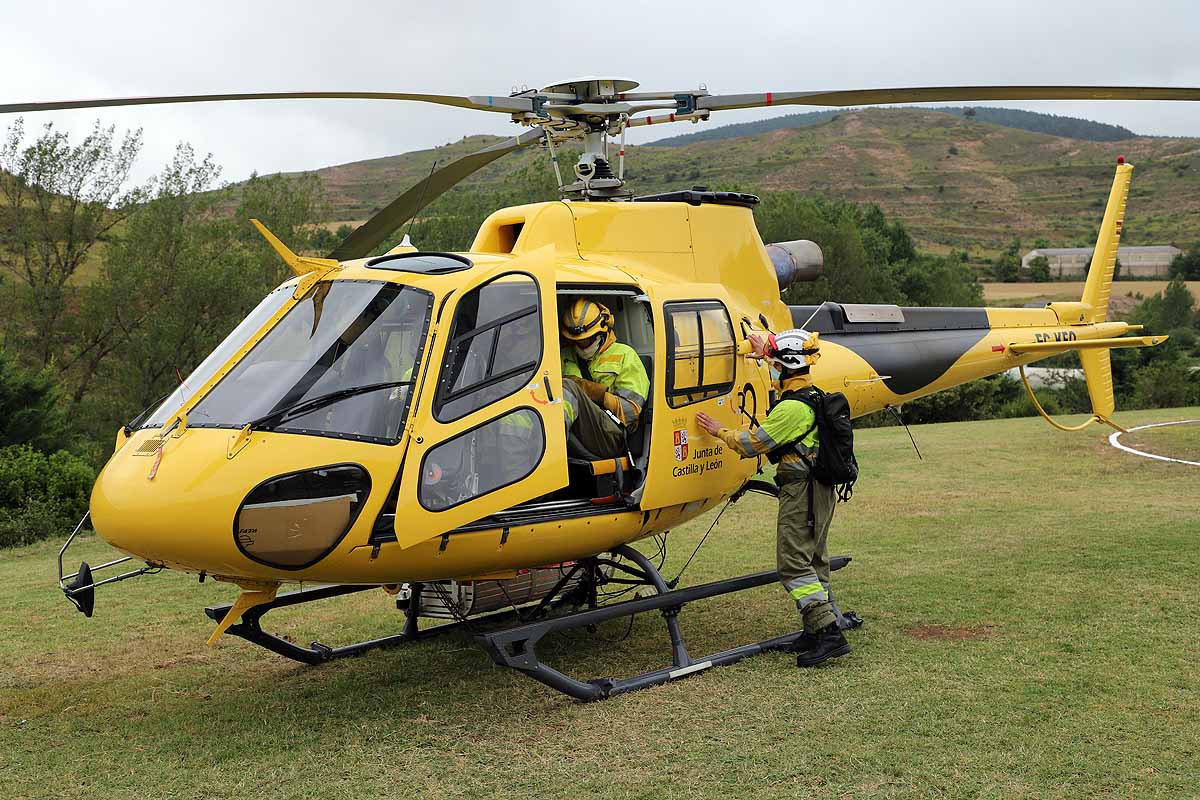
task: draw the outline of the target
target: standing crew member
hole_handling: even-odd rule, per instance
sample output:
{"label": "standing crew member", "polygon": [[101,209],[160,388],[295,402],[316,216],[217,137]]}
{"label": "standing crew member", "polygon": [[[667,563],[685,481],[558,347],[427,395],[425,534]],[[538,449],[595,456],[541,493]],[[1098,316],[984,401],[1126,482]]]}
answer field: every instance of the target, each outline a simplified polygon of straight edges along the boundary
{"label": "standing crew member", "polygon": [[778,462],[775,480],[779,487],[777,534],[777,567],[782,584],[803,614],[804,635],[796,642],[798,667],[813,666],[849,653],[852,649],[838,625],[830,597],[830,573],[826,542],[836,500],[834,489],[811,478],[810,469],[819,445],[815,411],[806,403],[788,395],[811,386],[810,369],[819,357],[818,334],[795,328],[764,340],[756,336],[750,336],[755,358],[766,357],[780,368],[781,399],[772,406],[761,426],[730,430],[703,412],[697,414],[697,423],[710,434],[718,437],[743,458],[765,455]]}
{"label": "standing crew member", "polygon": [[575,432],[583,446],[599,458],[610,458],[622,455],[627,451],[626,436],[636,429],[649,391],[649,379],[640,357],[631,347],[616,341],[612,315],[607,307],[591,300],[580,298],[573,301],[562,315],[561,333],[568,346],[562,348],[564,395],[567,405],[568,424]]}

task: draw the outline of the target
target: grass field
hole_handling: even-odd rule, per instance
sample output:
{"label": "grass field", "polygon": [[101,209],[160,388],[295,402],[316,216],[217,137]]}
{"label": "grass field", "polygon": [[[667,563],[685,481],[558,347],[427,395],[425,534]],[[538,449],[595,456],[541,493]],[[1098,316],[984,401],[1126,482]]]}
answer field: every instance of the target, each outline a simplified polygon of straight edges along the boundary
{"label": "grass field", "polygon": [[[202,606],[232,599],[230,588],[166,574],[99,589],[96,616],[86,621],[54,589],[55,542],[0,554],[0,778],[9,797],[334,798],[406,797],[661,798],[1195,797],[1200,789],[1200,589],[1200,469],[1138,458],[1109,448],[1103,429],[1063,435],[1036,418],[915,427],[921,462],[900,428],[863,430],[858,438],[863,474],[852,502],[838,509],[830,548],[855,558],[834,580],[841,602],[866,617],[866,627],[851,634],[855,652],[828,667],[800,672],[784,654],[770,654],[599,704],[581,705],[493,664],[464,634],[313,668],[299,666],[231,638],[210,651]],[[662,665],[669,658],[661,618],[646,614],[622,641],[626,620],[542,643],[540,655],[581,678],[625,674]],[[773,586],[688,606],[680,620],[694,656],[791,630],[798,620],[779,588]],[[751,494],[730,510],[689,569],[685,585],[772,566],[774,500]],[[374,592],[295,612],[277,625],[298,641],[340,642],[395,630],[400,616]],[[1127,440],[1164,455],[1200,461],[1200,424],[1159,430]],[[677,571],[712,519],[710,515],[672,533],[668,578]],[[1195,408],[1118,414],[1125,425],[1200,417]],[[105,548],[92,540],[72,559],[99,557]]]}

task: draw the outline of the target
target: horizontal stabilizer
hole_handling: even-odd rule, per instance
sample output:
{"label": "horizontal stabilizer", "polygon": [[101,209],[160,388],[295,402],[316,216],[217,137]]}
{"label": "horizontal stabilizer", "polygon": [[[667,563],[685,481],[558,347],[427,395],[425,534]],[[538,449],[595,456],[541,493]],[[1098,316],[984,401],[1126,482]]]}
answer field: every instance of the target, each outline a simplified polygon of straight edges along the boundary
{"label": "horizontal stabilizer", "polygon": [[1027,343],[1013,343],[1008,345],[1009,352],[1020,355],[1028,353],[1050,354],[1075,350],[1085,351],[1135,347],[1154,346],[1167,340],[1168,336],[1143,336],[1099,339]]}

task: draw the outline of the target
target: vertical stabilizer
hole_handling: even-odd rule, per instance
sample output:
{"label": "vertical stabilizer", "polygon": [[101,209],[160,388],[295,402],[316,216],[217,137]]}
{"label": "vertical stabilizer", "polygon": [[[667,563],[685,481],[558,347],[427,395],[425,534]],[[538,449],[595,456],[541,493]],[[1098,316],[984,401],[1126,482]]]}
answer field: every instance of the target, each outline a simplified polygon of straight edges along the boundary
{"label": "vertical stabilizer", "polygon": [[1116,172],[1092,258],[1086,281],[1082,300],[1091,310],[1091,323],[1106,321],[1112,282],[1114,274],[1133,166],[1124,162],[1124,157],[1118,157]]}
{"label": "vertical stabilizer", "polygon": [[1093,413],[1103,421],[1109,421],[1115,409],[1113,378],[1111,366],[1110,350],[1105,349],[1079,351],[1079,355],[1084,372]]}

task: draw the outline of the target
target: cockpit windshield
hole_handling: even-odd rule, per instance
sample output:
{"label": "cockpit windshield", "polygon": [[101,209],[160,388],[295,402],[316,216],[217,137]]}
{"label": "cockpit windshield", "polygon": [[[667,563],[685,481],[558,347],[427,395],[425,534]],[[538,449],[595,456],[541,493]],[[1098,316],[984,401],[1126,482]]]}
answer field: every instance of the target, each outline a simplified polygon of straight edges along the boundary
{"label": "cockpit windshield", "polygon": [[264,420],[258,427],[274,430],[382,442],[396,442],[409,408],[432,303],[431,293],[393,283],[342,280],[317,283],[189,413],[190,427],[241,427],[253,420]]}

